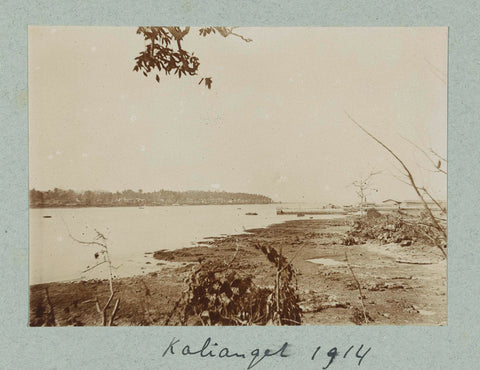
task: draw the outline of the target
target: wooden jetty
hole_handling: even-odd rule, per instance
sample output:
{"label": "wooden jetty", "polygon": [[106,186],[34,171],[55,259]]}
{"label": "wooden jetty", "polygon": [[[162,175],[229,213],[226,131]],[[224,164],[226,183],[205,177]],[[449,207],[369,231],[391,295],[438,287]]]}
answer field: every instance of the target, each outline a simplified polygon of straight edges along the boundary
{"label": "wooden jetty", "polygon": [[302,209],[286,208],[277,208],[276,215],[290,215],[294,214],[299,215],[346,215],[349,213],[342,208],[337,208],[333,209],[327,208],[328,209],[318,208]]}

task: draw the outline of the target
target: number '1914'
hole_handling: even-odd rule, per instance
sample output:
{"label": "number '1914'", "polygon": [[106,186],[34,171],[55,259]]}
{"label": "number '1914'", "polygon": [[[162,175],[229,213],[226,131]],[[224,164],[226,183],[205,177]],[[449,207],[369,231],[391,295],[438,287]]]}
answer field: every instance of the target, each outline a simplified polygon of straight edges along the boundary
{"label": "number '1914'", "polygon": [[[371,348],[365,349],[363,343],[355,352],[354,346],[349,347],[346,352],[342,355],[342,353],[338,351],[337,347],[333,347],[326,352],[326,355],[329,359],[327,364],[321,369],[327,369],[334,361],[339,355],[345,359],[348,356],[354,356],[359,359],[358,363],[359,367],[366,355],[370,352]],[[321,350],[321,346],[318,346],[315,350],[311,358],[313,360],[320,358],[322,353]]]}

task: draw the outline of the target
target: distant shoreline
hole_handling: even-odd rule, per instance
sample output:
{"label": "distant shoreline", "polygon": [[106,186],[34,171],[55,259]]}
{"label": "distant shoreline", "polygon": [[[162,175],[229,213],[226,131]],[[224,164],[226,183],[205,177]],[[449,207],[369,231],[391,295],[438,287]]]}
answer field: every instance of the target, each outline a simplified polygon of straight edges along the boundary
{"label": "distant shoreline", "polygon": [[121,192],[95,191],[90,190],[78,192],[71,190],[66,190],[55,188],[52,190],[42,191],[31,189],[29,193],[29,202],[30,208],[66,208],[89,207],[122,207],[169,206],[192,205],[207,205],[270,204],[274,201],[267,196],[256,194],[234,192],[200,191],[195,190],[181,191],[162,190],[150,192],[145,192],[141,189],[134,191],[130,189]]}
{"label": "distant shoreline", "polygon": [[232,206],[247,205],[258,205],[279,204],[283,203],[271,202],[273,203],[229,203],[207,204],[179,204],[175,205],[171,204],[161,205],[144,205],[146,206],[138,205],[93,205],[89,206],[85,205],[61,205],[49,206],[51,205],[46,206],[30,205],[29,208],[32,209],[48,209],[71,208],[135,208],[158,207],[171,207],[194,206],[209,206],[228,205]]}

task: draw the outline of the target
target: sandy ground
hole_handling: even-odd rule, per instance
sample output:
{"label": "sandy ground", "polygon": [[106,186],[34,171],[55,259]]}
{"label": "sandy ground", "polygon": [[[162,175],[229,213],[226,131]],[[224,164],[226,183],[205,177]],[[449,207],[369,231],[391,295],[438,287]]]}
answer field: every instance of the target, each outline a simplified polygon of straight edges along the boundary
{"label": "sandy ground", "polygon": [[[263,286],[274,286],[275,269],[254,246],[258,244],[279,248],[288,259],[292,259],[297,272],[299,293],[303,312],[302,325],[350,325],[364,323],[362,305],[357,285],[345,260],[346,251],[350,266],[362,287],[363,301],[370,325],[447,325],[447,295],[446,262],[439,251],[432,247],[417,245],[402,247],[396,244],[381,245],[375,241],[365,244],[353,246],[341,246],[341,238],[348,229],[345,220],[318,220],[302,219],[271,226],[265,229],[254,229],[248,234],[209,239],[204,245],[172,251],[159,251],[154,254],[159,271],[142,275],[114,280],[114,289],[121,302],[113,325],[164,325],[166,319],[186,287],[185,279],[196,264],[211,261],[224,261],[228,263],[236,253],[235,264],[243,273],[252,275],[256,284]],[[45,292],[47,287],[57,325],[101,325],[101,317],[92,299],[98,298],[101,306],[109,297],[108,281],[89,280],[76,282],[40,284],[30,287],[30,325],[42,325],[49,310]]]}

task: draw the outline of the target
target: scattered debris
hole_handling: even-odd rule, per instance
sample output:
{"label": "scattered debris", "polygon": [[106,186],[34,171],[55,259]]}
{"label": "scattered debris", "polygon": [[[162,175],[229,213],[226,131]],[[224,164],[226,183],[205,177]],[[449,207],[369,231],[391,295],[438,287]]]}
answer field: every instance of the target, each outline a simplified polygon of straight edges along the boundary
{"label": "scattered debris", "polygon": [[327,309],[334,308],[342,308],[346,309],[351,307],[350,303],[345,301],[339,301],[335,295],[321,294],[314,292],[309,292],[310,297],[306,300],[299,303],[300,308],[301,308],[303,313],[314,313],[322,311]]}
{"label": "scattered debris", "polygon": [[400,260],[396,260],[397,263],[407,264],[422,265],[429,265],[434,264],[437,262],[425,261],[410,261]]}
{"label": "scattered debris", "polygon": [[310,259],[306,261],[316,264],[318,264],[328,266],[345,266],[345,262],[337,261],[332,259],[326,258],[318,258],[314,259]]}
{"label": "scattered debris", "polygon": [[346,246],[349,246],[358,244],[357,240],[354,237],[347,235],[342,239],[342,244]]}
{"label": "scattered debris", "polygon": [[343,245],[351,245],[360,244],[368,240],[378,240],[383,244],[398,243],[403,247],[412,245],[419,242],[426,245],[436,245],[439,238],[438,231],[430,226],[427,222],[423,220],[424,216],[416,217],[411,216],[409,217],[396,214],[382,215],[373,209],[369,209],[366,216],[358,217],[351,221],[351,228],[346,234],[342,242]]}
{"label": "scattered debris", "polygon": [[357,325],[361,325],[366,323],[366,319],[369,322],[374,322],[373,318],[371,316],[367,311],[363,312],[362,310],[357,307],[353,307],[352,312],[352,314],[350,320]]}
{"label": "scattered debris", "polygon": [[[385,282],[377,282],[364,284],[364,289],[371,291],[384,291],[390,289],[411,289],[411,287],[400,283],[394,282],[389,282],[383,281]],[[352,285],[353,287],[353,283],[349,283],[351,287]]]}
{"label": "scattered debris", "polygon": [[376,219],[382,217],[381,213],[379,212],[374,208],[368,208],[366,214],[367,219],[372,220],[372,219]]}

